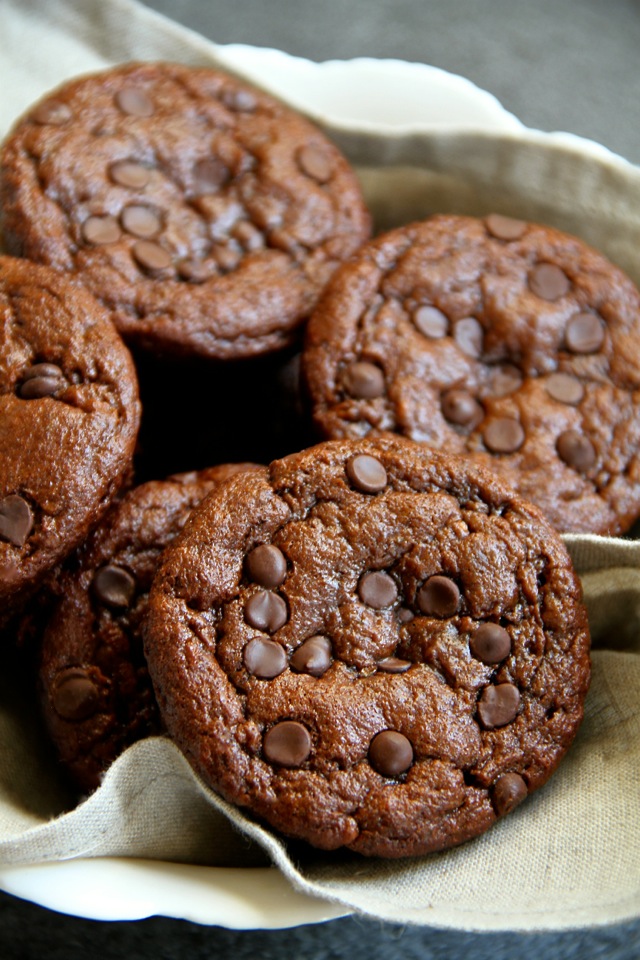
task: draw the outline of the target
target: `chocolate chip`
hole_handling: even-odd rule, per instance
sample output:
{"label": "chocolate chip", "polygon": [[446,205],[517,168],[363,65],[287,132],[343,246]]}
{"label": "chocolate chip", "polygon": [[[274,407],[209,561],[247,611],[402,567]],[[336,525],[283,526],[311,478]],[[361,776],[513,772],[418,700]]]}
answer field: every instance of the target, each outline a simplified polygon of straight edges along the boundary
{"label": "chocolate chip", "polygon": [[39,363],[31,366],[25,371],[24,378],[18,389],[18,395],[24,399],[34,399],[52,396],[67,384],[66,380],[61,369],[57,365],[50,363]]}
{"label": "chocolate chip", "polygon": [[41,125],[46,125],[61,126],[67,123],[71,119],[72,115],[71,109],[65,104],[56,100],[48,100],[37,106],[31,114],[31,119]]}
{"label": "chocolate chip", "polygon": [[548,263],[540,263],[533,268],[529,275],[528,282],[530,290],[537,296],[548,301],[555,301],[569,292],[571,285],[570,281],[564,271],[554,264]]}
{"label": "chocolate chip", "polygon": [[358,361],[350,364],[345,370],[343,376],[344,388],[348,394],[357,399],[372,399],[382,396],[385,392],[385,381],[383,372],[377,365],[364,361]]}
{"label": "chocolate chip", "polygon": [[115,95],[115,103],[122,112],[129,115],[140,117],[150,117],[154,112],[154,106],[153,102],[146,92],[137,87],[128,87],[118,91]]}
{"label": "chocolate chip", "polygon": [[383,464],[377,459],[364,453],[350,459],[347,463],[345,468],[347,476],[355,488],[365,493],[378,493],[386,487],[388,480],[387,474]]}
{"label": "chocolate chip", "polygon": [[575,430],[567,430],[558,437],[556,447],[559,457],[569,466],[578,471],[588,470],[596,464],[597,456],[594,446],[588,437]]}
{"label": "chocolate chip", "polygon": [[499,663],[507,657],[511,651],[511,639],[507,630],[495,623],[482,623],[470,638],[470,649],[473,656],[487,664]]}
{"label": "chocolate chip", "polygon": [[141,189],[146,186],[150,178],[150,170],[138,162],[127,160],[123,160],[112,163],[109,169],[109,174],[112,181],[117,184],[124,187],[134,189]]}
{"label": "chocolate chip", "polygon": [[269,762],[288,767],[298,767],[306,761],[311,752],[311,737],[306,727],[299,722],[286,720],[277,723],[266,732],[263,741],[263,750],[265,757]]}
{"label": "chocolate chip", "polygon": [[389,574],[379,571],[375,571],[365,574],[360,580],[358,586],[358,593],[363,603],[374,609],[382,609],[392,604],[397,598],[398,593],[397,586],[394,580]]}
{"label": "chocolate chip", "polygon": [[244,613],[246,621],[255,628],[273,633],[279,629],[287,622],[288,616],[287,606],[283,598],[279,595],[266,590],[261,590],[250,597],[246,604]]}
{"label": "chocolate chip", "polygon": [[126,608],[131,604],[136,588],[135,578],[125,569],[114,564],[109,564],[100,568],[96,573],[93,580],[93,589],[96,597],[102,603],[115,608]]}
{"label": "chocolate chip", "polygon": [[229,179],[231,175],[229,168],[219,159],[214,157],[200,159],[194,163],[192,171],[193,185],[193,191],[195,195],[202,195],[217,192]]}
{"label": "chocolate chip", "polygon": [[172,263],[171,255],[161,245],[149,240],[138,240],[133,246],[132,251],[134,258],[142,268],[152,273],[158,273],[163,271],[170,267]]}
{"label": "chocolate chip", "polygon": [[99,702],[99,690],[86,671],[81,668],[69,668],[60,672],[55,679],[52,688],[52,703],[57,714],[67,720],[80,721],[94,715],[98,708]]}
{"label": "chocolate chip", "polygon": [[374,736],[370,744],[368,754],[370,764],[377,772],[387,777],[395,777],[405,772],[413,764],[414,755],[411,743],[407,737],[395,730],[383,730]]}
{"label": "chocolate chip", "polygon": [[588,354],[596,352],[601,348],[605,337],[605,328],[602,319],[594,313],[582,312],[571,316],[567,323],[565,338],[568,349],[574,353],[583,354]]}
{"label": "chocolate chip", "polygon": [[31,508],[25,499],[18,495],[8,495],[0,501],[0,538],[18,547],[23,547],[34,525],[34,518]]}
{"label": "chocolate chip", "polygon": [[432,305],[421,305],[413,312],[412,317],[415,326],[423,335],[431,339],[438,339],[443,337],[447,334],[449,327],[449,321],[446,315],[440,310]]}
{"label": "chocolate chip", "polygon": [[522,386],[523,378],[521,371],[515,366],[510,364],[506,364],[495,368],[491,373],[489,383],[489,394],[495,397],[500,397],[508,395],[517,391]]}
{"label": "chocolate chip", "polygon": [[407,607],[400,607],[397,612],[399,622],[403,624],[407,623],[413,620],[415,616],[412,610]]}
{"label": "chocolate chip", "polygon": [[461,596],[459,588],[451,578],[441,575],[434,575],[427,579],[417,593],[417,602],[420,609],[426,615],[444,618],[452,616],[459,610]]}
{"label": "chocolate chip", "polygon": [[522,776],[514,772],[510,772],[500,776],[493,786],[492,794],[495,811],[498,816],[503,816],[509,813],[523,801],[527,797],[528,793],[526,784]]}
{"label": "chocolate chip", "polygon": [[176,268],[179,275],[182,279],[191,283],[204,283],[214,275],[216,275],[216,270],[211,268],[210,264],[194,258],[185,258],[177,263]]}
{"label": "chocolate chip", "polygon": [[441,406],[444,417],[450,422],[462,426],[470,427],[479,423],[484,417],[484,410],[472,394],[464,390],[458,389],[452,389],[443,394],[441,398]]}
{"label": "chocolate chip", "polygon": [[520,704],[520,695],[518,687],[508,682],[485,687],[478,702],[478,716],[485,729],[492,729],[503,726],[511,722],[516,717]]}
{"label": "chocolate chip", "polygon": [[485,225],[489,233],[497,239],[508,241],[519,239],[522,237],[527,228],[527,222],[522,220],[513,218],[499,214],[493,213],[485,217]]}
{"label": "chocolate chip", "polygon": [[162,229],[162,221],[157,212],[144,205],[133,204],[124,208],[121,214],[121,222],[122,226],[127,233],[142,238],[149,239],[159,234]]}
{"label": "chocolate chip", "polygon": [[489,450],[495,453],[511,453],[517,451],[525,441],[525,434],[520,422],[512,418],[497,418],[490,422],[483,432],[484,443]]}
{"label": "chocolate chip", "polygon": [[296,159],[301,170],[309,176],[321,183],[327,182],[331,178],[332,168],[331,161],[325,149],[315,144],[306,144],[299,148],[296,154]]}
{"label": "chocolate chip", "polygon": [[377,666],[380,671],[394,674],[406,672],[412,665],[411,661],[409,661],[393,656],[389,656],[377,662]]}
{"label": "chocolate chip", "polygon": [[321,635],[316,635],[306,640],[292,654],[290,662],[291,667],[297,672],[309,674],[315,677],[323,676],[331,664],[332,658],[332,644],[328,637]]}
{"label": "chocolate chip", "polygon": [[287,561],[281,550],[273,544],[262,544],[250,551],[246,558],[246,566],[248,575],[252,581],[264,587],[271,588],[279,586],[286,579],[287,569]]}
{"label": "chocolate chip", "polygon": [[271,679],[282,673],[287,665],[286,655],[282,646],[274,641],[261,638],[254,638],[244,647],[243,660],[247,671],[254,676],[261,679]]}
{"label": "chocolate chip", "polygon": [[477,358],[481,355],[483,347],[483,328],[477,319],[473,317],[468,317],[460,320],[455,323],[453,333],[455,341],[462,352],[472,358]]}
{"label": "chocolate chip", "polygon": [[114,217],[106,215],[104,216],[90,216],[84,222],[81,229],[83,239],[88,243],[96,245],[101,245],[110,244],[118,241],[121,235],[120,227]]}
{"label": "chocolate chip", "polygon": [[573,375],[560,372],[555,372],[546,379],[545,385],[547,392],[551,397],[559,402],[574,405],[578,404],[582,399],[584,395],[584,389],[580,381]]}

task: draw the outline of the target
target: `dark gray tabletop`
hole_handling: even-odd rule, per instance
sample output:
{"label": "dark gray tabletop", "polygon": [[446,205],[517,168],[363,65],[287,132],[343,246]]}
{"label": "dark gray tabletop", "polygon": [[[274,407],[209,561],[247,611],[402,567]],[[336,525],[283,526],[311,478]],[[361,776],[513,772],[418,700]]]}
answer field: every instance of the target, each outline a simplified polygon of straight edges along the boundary
{"label": "dark gray tabletop", "polygon": [[[545,130],[565,130],[596,140],[632,161],[640,164],[640,0],[401,0],[183,0],[146,0],[147,5],[220,43],[236,42],[273,47],[318,61],[367,56],[425,62],[462,75],[496,95],[503,105],[529,126]],[[0,898],[0,957],[82,960],[95,954],[103,960],[145,958],[174,960],[227,957],[237,960],[269,960],[288,956],[313,960],[348,957],[352,960],[378,960],[401,957],[405,960],[510,960],[524,955],[530,960],[636,960],[640,955],[640,922],[602,929],[546,934],[462,934],[419,928],[404,928],[354,917],[290,930],[237,932],[158,917],[131,923],[106,923],[61,916],[1,893]]]}

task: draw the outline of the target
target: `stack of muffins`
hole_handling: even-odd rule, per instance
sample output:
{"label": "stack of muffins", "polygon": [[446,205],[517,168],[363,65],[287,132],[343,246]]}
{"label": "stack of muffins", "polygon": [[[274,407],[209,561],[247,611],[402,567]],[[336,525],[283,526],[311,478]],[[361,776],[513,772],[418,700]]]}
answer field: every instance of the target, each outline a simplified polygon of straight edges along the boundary
{"label": "stack of muffins", "polygon": [[220,72],[165,63],[137,63],[71,81],[33,106],[13,128],[0,154],[0,221],[6,255],[0,259],[2,415],[0,424],[0,586],[7,643],[19,642],[33,669],[46,726],[62,768],[83,795],[97,788],[107,768],[130,743],[152,734],[170,735],[208,786],[280,832],[319,847],[389,857],[421,855],[477,837],[548,780],[580,726],[590,673],[588,626],[578,579],[562,541],[562,532],[623,535],[640,515],[640,293],[620,270],[574,236],[491,212],[484,219],[440,214],[371,239],[371,220],[353,170],[326,136],[282,104]]}

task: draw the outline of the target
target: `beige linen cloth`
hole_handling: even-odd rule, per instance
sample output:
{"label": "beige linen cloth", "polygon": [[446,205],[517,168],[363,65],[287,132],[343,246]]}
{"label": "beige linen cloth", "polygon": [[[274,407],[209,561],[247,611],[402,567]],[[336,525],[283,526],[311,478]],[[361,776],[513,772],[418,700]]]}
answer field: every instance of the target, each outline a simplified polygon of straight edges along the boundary
{"label": "beige linen cloth", "polygon": [[[33,691],[17,682],[10,663],[3,663],[0,682],[0,864],[30,864],[84,857],[139,857],[216,866],[275,865],[298,890],[368,915],[393,921],[472,930],[541,930],[604,924],[640,916],[640,542],[584,536],[566,538],[583,582],[594,637],[593,678],[583,726],[567,758],[549,784],[481,838],[444,853],[411,860],[385,861],[340,854],[313,853],[287,844],[223,802],[197,780],[175,746],[160,737],[136,744],[113,765],[99,790],[74,809],[59,782],[39,728]],[[359,167],[368,199],[381,227],[445,209],[483,214],[493,209],[549,222],[583,235],[640,280],[640,170],[596,151],[592,156],[556,137],[536,134],[442,134],[387,137],[332,128],[328,128]],[[34,99],[69,76],[130,59],[173,59],[193,64],[217,64],[216,46],[128,0],[0,0],[0,136]]]}

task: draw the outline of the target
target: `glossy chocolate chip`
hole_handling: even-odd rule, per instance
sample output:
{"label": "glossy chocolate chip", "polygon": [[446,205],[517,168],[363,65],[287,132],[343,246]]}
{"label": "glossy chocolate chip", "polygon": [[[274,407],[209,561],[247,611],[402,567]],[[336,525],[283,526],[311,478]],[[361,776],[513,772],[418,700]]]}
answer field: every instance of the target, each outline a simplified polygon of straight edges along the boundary
{"label": "glossy chocolate chip", "polygon": [[50,99],[38,105],[31,114],[31,119],[35,122],[41,125],[46,125],[61,126],[67,123],[72,117],[72,111],[66,104],[54,99]]}
{"label": "glossy chocolate chip", "polygon": [[39,363],[31,366],[24,372],[24,378],[17,391],[19,396],[24,399],[36,399],[52,396],[65,386],[67,382],[61,369],[57,365],[50,363]]}
{"label": "glossy chocolate chip", "polygon": [[149,239],[158,235],[162,229],[162,221],[158,213],[154,210],[147,206],[139,204],[131,204],[123,209],[121,216],[121,223],[124,230],[131,235],[145,239]]}
{"label": "glossy chocolate chip", "polygon": [[488,392],[490,396],[499,397],[509,395],[519,390],[522,385],[523,379],[521,371],[513,365],[509,364],[505,364],[494,369],[491,373],[489,380]]}
{"label": "glossy chocolate chip", "polygon": [[546,379],[545,385],[548,395],[559,402],[572,405],[578,404],[582,399],[584,395],[584,389],[580,381],[574,376],[570,374],[559,372],[555,372]]}
{"label": "glossy chocolate chip", "polygon": [[371,363],[363,361],[358,361],[350,364],[345,370],[343,376],[343,384],[346,391],[349,395],[357,399],[372,399],[382,396],[385,392],[385,381],[383,372],[379,367]]}
{"label": "glossy chocolate chip", "polygon": [[246,561],[247,574],[252,581],[264,587],[271,588],[281,585],[286,577],[287,571],[287,563],[285,555],[278,547],[272,544],[261,544],[247,554]]}
{"label": "glossy chocolate chip", "polygon": [[299,722],[286,720],[277,723],[267,731],[263,739],[263,753],[268,762],[288,767],[297,767],[303,764],[308,758],[311,752],[311,737],[306,727]]}
{"label": "glossy chocolate chip", "polygon": [[133,246],[132,251],[134,258],[141,267],[151,273],[157,273],[165,270],[171,266],[172,262],[171,255],[159,244],[149,240],[138,240]]}
{"label": "glossy chocolate chip", "polygon": [[492,729],[503,726],[513,721],[517,715],[520,704],[520,695],[518,687],[508,682],[485,687],[478,702],[478,714],[480,721],[485,729]]}
{"label": "glossy chocolate chip", "polygon": [[458,611],[461,598],[460,591],[455,582],[448,577],[441,575],[434,575],[427,579],[417,593],[417,602],[420,610],[426,615],[444,618],[452,616]]}
{"label": "glossy chocolate chip", "polygon": [[346,464],[346,473],[353,486],[360,491],[368,493],[378,493],[386,487],[388,479],[386,470],[380,460],[365,454],[352,457]]}
{"label": "glossy chocolate chip", "polygon": [[522,776],[514,772],[510,772],[499,777],[493,787],[492,792],[493,805],[498,816],[503,816],[509,813],[523,801],[528,796],[528,790],[525,782]]}
{"label": "glossy chocolate chip", "polygon": [[328,637],[321,635],[316,635],[309,638],[298,647],[291,656],[290,665],[296,672],[309,674],[316,677],[322,676],[332,663],[332,644]]}
{"label": "glossy chocolate chip", "polygon": [[407,671],[412,665],[411,661],[406,660],[393,656],[389,656],[377,662],[377,668],[382,672],[394,674],[403,673]]}
{"label": "glossy chocolate chip", "polygon": [[306,144],[299,148],[296,154],[296,159],[301,170],[310,177],[321,183],[325,183],[330,179],[332,172],[332,166],[331,161],[325,149],[319,145],[313,144]]}
{"label": "glossy chocolate chip", "polygon": [[420,333],[431,339],[438,339],[443,337],[447,334],[449,327],[449,321],[446,315],[440,310],[434,306],[430,305],[421,305],[413,312],[412,317],[414,324]]}
{"label": "glossy chocolate chip", "polygon": [[109,564],[100,568],[96,573],[93,580],[93,592],[100,603],[116,608],[125,608],[130,605],[135,593],[136,585],[135,578],[125,569],[114,564]]}
{"label": "glossy chocolate chip", "polygon": [[34,524],[33,513],[29,504],[24,498],[18,495],[12,494],[0,500],[0,538],[18,547],[23,547],[26,542]]}
{"label": "glossy chocolate chip", "polygon": [[582,312],[571,316],[567,323],[565,338],[568,349],[574,353],[581,354],[588,354],[596,352],[602,347],[605,337],[605,328],[602,319],[594,313]]}
{"label": "glossy chocolate chip", "polygon": [[444,417],[450,422],[460,426],[470,426],[478,424],[484,417],[484,410],[474,396],[467,391],[459,389],[452,389],[443,394],[441,398],[441,406]]}
{"label": "glossy chocolate chip", "polygon": [[595,465],[597,458],[595,449],[590,439],[576,430],[567,430],[558,437],[556,447],[559,457],[569,466],[578,471],[586,471]]}
{"label": "glossy chocolate chip", "polygon": [[286,654],[282,646],[274,641],[262,638],[253,638],[246,646],[243,653],[243,659],[245,667],[250,674],[260,679],[271,679],[281,674],[287,666]]}
{"label": "glossy chocolate chip", "polygon": [[104,216],[90,216],[83,223],[81,228],[82,236],[85,242],[95,245],[104,245],[114,243],[120,239],[121,233],[120,227],[114,217],[106,215]]}
{"label": "glossy chocolate chip", "polygon": [[530,290],[537,296],[548,301],[554,301],[567,294],[572,286],[569,279],[562,269],[554,264],[542,262],[536,265],[529,274],[528,282]]}
{"label": "glossy chocolate chip", "polygon": [[150,173],[149,169],[136,161],[122,160],[111,164],[109,171],[110,178],[115,183],[121,186],[132,189],[142,189],[148,184],[150,177]]}
{"label": "glossy chocolate chip", "polygon": [[253,627],[273,634],[286,623],[288,618],[287,606],[283,598],[279,595],[267,590],[261,590],[250,597],[245,606],[244,615],[247,622]]}
{"label": "glossy chocolate chip", "polygon": [[413,748],[408,738],[398,731],[392,730],[383,730],[374,736],[370,744],[368,754],[370,764],[377,772],[387,777],[395,777],[405,772],[412,765],[414,757]]}
{"label": "glossy chocolate chip", "polygon": [[141,89],[136,87],[126,87],[119,91],[115,95],[115,103],[122,112],[128,115],[140,117],[150,117],[154,112],[154,106],[153,102],[147,93]]}
{"label": "glossy chocolate chip", "polygon": [[96,713],[99,703],[99,690],[86,671],[81,668],[69,668],[60,672],[53,683],[51,696],[54,709],[59,716],[66,720],[77,721],[84,720]]}
{"label": "glossy chocolate chip", "polygon": [[471,358],[477,358],[481,355],[483,347],[483,328],[477,319],[473,317],[467,317],[456,322],[454,326],[453,335],[456,342],[461,351]]}
{"label": "glossy chocolate chip", "polygon": [[507,657],[511,651],[511,640],[508,631],[496,623],[482,623],[470,637],[470,650],[474,657],[487,664],[499,663]]}
{"label": "glossy chocolate chip", "polygon": [[511,453],[517,451],[525,441],[525,434],[520,422],[512,418],[497,418],[489,423],[483,432],[483,437],[486,447],[494,453]]}
{"label": "glossy chocolate chip", "polygon": [[202,195],[217,192],[229,179],[231,175],[227,166],[220,159],[213,157],[199,159],[194,165],[192,170],[193,186],[193,192],[197,195]]}
{"label": "glossy chocolate chip", "polygon": [[398,592],[396,583],[390,575],[381,571],[374,571],[366,574],[360,579],[358,586],[358,593],[363,603],[374,609],[382,609],[391,605],[397,598]]}
{"label": "glossy chocolate chip", "polygon": [[523,236],[527,228],[527,222],[522,220],[513,218],[499,214],[493,213],[485,217],[485,225],[488,231],[494,238],[506,241],[511,241],[519,239]]}

